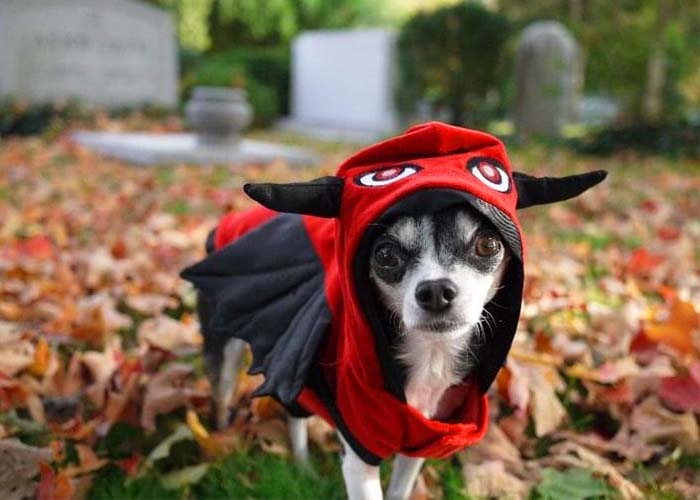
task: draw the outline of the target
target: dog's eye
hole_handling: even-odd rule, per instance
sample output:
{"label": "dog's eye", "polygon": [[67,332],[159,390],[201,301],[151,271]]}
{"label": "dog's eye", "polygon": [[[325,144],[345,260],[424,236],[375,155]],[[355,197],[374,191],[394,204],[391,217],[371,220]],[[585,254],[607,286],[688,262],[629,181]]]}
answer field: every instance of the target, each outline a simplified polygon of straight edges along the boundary
{"label": "dog's eye", "polygon": [[498,236],[492,233],[486,233],[479,236],[478,237],[475,244],[475,251],[478,256],[483,257],[492,257],[500,252],[502,244]]}
{"label": "dog's eye", "polygon": [[403,259],[401,252],[394,243],[383,243],[376,248],[374,254],[374,261],[379,268],[392,269],[399,267],[402,263]]}

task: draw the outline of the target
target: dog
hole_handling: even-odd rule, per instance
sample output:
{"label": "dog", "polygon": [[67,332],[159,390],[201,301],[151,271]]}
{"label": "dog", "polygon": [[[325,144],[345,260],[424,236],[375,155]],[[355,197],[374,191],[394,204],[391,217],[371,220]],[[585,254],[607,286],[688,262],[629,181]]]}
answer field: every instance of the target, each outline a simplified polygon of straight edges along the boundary
{"label": "dog", "polygon": [[287,408],[293,455],[304,464],[309,458],[305,417],[315,412],[336,427],[344,450],[342,472],[350,499],[381,499],[378,462],[395,454],[388,498],[408,498],[425,457],[443,458],[482,439],[488,424],[488,389],[504,361],[517,326],[521,305],[525,246],[515,209],[572,198],[605,179],[600,171],[557,179],[533,177],[512,171],[502,143],[486,133],[431,122],[361,151],[342,164],[337,175],[302,183],[245,185],[245,192],[264,207],[224,217],[207,241],[208,258],[182,272],[199,289],[198,309],[204,337],[204,356],[214,391],[213,415],[219,428],[229,424],[229,401],[249,343],[254,358],[249,371],[266,376],[256,395],[272,395]]}

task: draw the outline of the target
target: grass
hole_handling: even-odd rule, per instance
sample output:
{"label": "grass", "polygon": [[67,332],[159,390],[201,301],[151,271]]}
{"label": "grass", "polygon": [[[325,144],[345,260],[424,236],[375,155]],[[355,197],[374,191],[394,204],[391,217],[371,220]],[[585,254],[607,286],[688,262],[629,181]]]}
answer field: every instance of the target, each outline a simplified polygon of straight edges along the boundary
{"label": "grass", "polygon": [[265,498],[285,498],[296,499],[321,498],[328,499],[345,497],[338,456],[329,455],[313,457],[313,471],[308,471],[286,458],[255,451],[241,451],[211,465],[203,478],[197,484],[175,490],[168,490],[159,479],[160,475],[153,471],[138,479],[128,479],[122,470],[112,465],[102,470],[93,482],[88,498],[108,500],[137,499],[179,499],[192,498],[199,499],[244,498],[248,499]]}
{"label": "grass", "polygon": [[[104,500],[143,499],[271,499],[342,499],[346,497],[339,456],[335,454],[314,454],[312,458],[312,471],[308,470],[296,464],[290,459],[252,450],[238,452],[221,461],[212,463],[203,478],[196,484],[174,490],[168,490],[160,480],[161,475],[154,471],[136,479],[127,478],[122,470],[112,465],[101,470],[93,482],[88,498]],[[429,461],[426,467],[431,467],[436,473],[443,488],[443,500],[467,500],[460,465],[454,461]],[[385,490],[390,476],[390,468],[388,460],[381,467],[383,485]]]}

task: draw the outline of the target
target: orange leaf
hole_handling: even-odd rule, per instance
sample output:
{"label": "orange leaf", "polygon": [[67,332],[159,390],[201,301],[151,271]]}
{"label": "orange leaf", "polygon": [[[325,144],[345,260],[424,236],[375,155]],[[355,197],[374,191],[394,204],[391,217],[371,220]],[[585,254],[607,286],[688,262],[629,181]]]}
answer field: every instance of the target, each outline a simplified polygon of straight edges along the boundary
{"label": "orange leaf", "polygon": [[641,248],[634,251],[627,264],[627,272],[633,275],[642,276],[648,274],[664,260],[661,256],[648,252],[645,248]]}
{"label": "orange leaf", "polygon": [[33,363],[29,367],[29,372],[38,377],[42,377],[46,372],[50,360],[51,352],[48,343],[44,338],[40,338],[35,347]]}
{"label": "orange leaf", "polygon": [[283,409],[279,403],[269,396],[262,396],[264,397],[255,398],[251,403],[251,410],[254,416],[255,416],[262,420],[272,418],[281,414]]}
{"label": "orange leaf", "polygon": [[508,401],[508,391],[510,383],[512,376],[512,374],[508,368],[504,366],[498,373],[496,380],[497,386],[497,391],[499,395],[504,401]]}
{"label": "orange leaf", "polygon": [[671,305],[666,319],[657,321],[650,321],[645,325],[644,332],[647,337],[651,340],[663,343],[674,348],[682,353],[698,356],[698,330],[700,327],[700,314],[698,314],[692,304],[681,300],[675,300]]}
{"label": "orange leaf", "polygon": [[194,410],[188,409],[186,415],[186,422],[192,433],[203,451],[210,456],[220,458],[227,456],[240,444],[239,433],[233,429],[211,433],[206,429],[199,419],[198,415]]}
{"label": "orange leaf", "polygon": [[541,352],[549,354],[553,354],[554,352],[550,336],[543,332],[538,332],[535,336],[535,349],[537,352]]}
{"label": "orange leaf", "polygon": [[41,480],[37,492],[36,500],[69,500],[73,497],[74,489],[69,478],[61,472],[56,473],[47,463],[40,463],[40,474]]}

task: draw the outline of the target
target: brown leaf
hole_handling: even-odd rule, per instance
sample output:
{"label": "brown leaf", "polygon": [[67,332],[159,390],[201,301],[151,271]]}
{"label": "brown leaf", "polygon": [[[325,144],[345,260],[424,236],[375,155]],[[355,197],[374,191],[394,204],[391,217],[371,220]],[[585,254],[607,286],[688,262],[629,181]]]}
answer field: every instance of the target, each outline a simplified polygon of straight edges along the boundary
{"label": "brown leaf", "polygon": [[287,426],[281,419],[270,419],[250,424],[250,430],[263,450],[268,453],[283,456],[289,456],[291,448]]}
{"label": "brown leaf", "polygon": [[476,498],[493,498],[516,499],[523,499],[527,498],[530,488],[530,484],[507,472],[504,462],[495,460],[477,464],[464,463],[463,468],[463,472],[466,484],[467,491],[470,496]]}
{"label": "brown leaf", "polygon": [[34,360],[35,349],[32,343],[28,340],[24,339],[22,333],[17,327],[10,323],[0,322],[0,372],[13,376],[26,368],[30,367]]}
{"label": "brown leaf", "polygon": [[90,375],[91,382],[86,389],[86,394],[98,408],[102,408],[104,404],[108,384],[112,376],[116,371],[119,365],[119,360],[122,356],[121,343],[119,338],[113,338],[110,342],[105,351],[88,351],[82,354],[80,358],[81,364],[86,367]]}
{"label": "brown leaf", "polygon": [[0,497],[9,500],[17,499],[18,500],[33,496],[37,486],[34,480],[39,471],[39,463],[51,460],[52,454],[50,448],[37,448],[23,444],[18,439],[12,438],[10,439],[0,439]]}
{"label": "brown leaf", "polygon": [[183,347],[192,346],[201,346],[202,340],[197,323],[186,324],[164,315],[161,315],[154,318],[148,319],[141,324],[138,330],[138,337],[140,341],[154,347],[167,351],[175,351]]}
{"label": "brown leaf", "polygon": [[116,301],[105,292],[102,292],[97,294],[83,298],[77,302],[77,318],[76,323],[71,332],[75,337],[95,345],[102,345],[109,336],[115,333],[120,329],[129,327],[133,324],[130,317],[117,311]]}
{"label": "brown leaf", "polygon": [[546,364],[534,364],[517,361],[511,358],[508,362],[508,367],[512,374],[509,390],[509,397],[511,397],[511,405],[513,400],[520,400],[518,406],[529,403],[529,410],[535,425],[535,432],[538,437],[545,435],[553,431],[563,422],[567,415],[563,406],[556,395],[555,389],[562,387],[562,381],[554,368]]}
{"label": "brown leaf", "polygon": [[630,418],[631,429],[638,433],[638,438],[647,443],[664,442],[671,442],[680,447],[690,454],[700,451],[700,432],[697,421],[692,414],[688,413],[679,414],[670,412],[662,407],[655,396],[651,396],[635,407]]}
{"label": "brown leaf", "polygon": [[466,449],[462,456],[463,462],[478,463],[493,461],[502,462],[507,468],[508,472],[522,475],[525,471],[520,452],[506,434],[497,423],[492,423],[484,439],[475,445]]}
{"label": "brown leaf", "polygon": [[193,371],[191,366],[183,364],[174,364],[169,366],[164,370],[154,375],[147,385],[142,408],[141,419],[141,424],[146,430],[151,431],[155,430],[155,419],[158,414],[167,413],[188,403],[194,397],[205,397],[207,394],[192,388],[189,384]]}
{"label": "brown leaf", "polygon": [[307,419],[307,423],[309,439],[325,453],[335,453],[340,451],[341,447],[338,441],[335,429],[322,418],[316,415],[313,415]]}
{"label": "brown leaf", "polygon": [[142,314],[150,316],[156,316],[161,314],[166,309],[173,309],[177,307],[178,303],[174,298],[166,295],[151,293],[146,293],[127,297],[126,304],[131,308]]}

